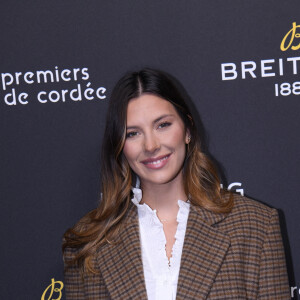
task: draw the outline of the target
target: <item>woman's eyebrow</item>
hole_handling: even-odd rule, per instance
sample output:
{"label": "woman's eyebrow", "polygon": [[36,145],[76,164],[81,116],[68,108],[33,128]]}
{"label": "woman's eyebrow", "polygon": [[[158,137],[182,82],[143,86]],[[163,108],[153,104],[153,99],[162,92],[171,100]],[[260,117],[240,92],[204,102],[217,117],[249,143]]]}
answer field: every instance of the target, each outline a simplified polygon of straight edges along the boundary
{"label": "woman's eyebrow", "polygon": [[133,129],[137,129],[140,127],[136,126],[126,126],[126,129],[129,130]]}
{"label": "woman's eyebrow", "polygon": [[[152,123],[153,125],[157,123],[163,119],[167,117],[171,117],[175,115],[172,114],[165,114],[155,119]],[[134,126],[127,126],[126,129],[129,130],[135,129],[139,129],[141,127],[137,126],[133,125]]]}
{"label": "woman's eyebrow", "polygon": [[153,123],[154,124],[158,122],[167,117],[174,116],[173,114],[165,114],[161,116],[154,120]]}

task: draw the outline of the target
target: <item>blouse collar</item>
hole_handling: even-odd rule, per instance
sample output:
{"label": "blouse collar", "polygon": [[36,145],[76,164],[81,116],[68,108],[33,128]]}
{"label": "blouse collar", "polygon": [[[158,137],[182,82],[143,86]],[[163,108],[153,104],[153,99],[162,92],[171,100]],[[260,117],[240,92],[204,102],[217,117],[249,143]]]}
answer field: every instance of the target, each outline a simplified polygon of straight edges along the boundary
{"label": "blouse collar", "polygon": [[[136,185],[136,187],[132,187],[133,197],[131,200],[138,208],[149,209],[152,211],[152,209],[146,204],[139,204],[142,199],[142,191],[140,188],[140,180],[137,176]],[[184,209],[184,208],[188,210],[190,205],[190,201],[189,200],[185,201],[179,199],[178,202],[179,207]],[[155,209],[154,211],[156,211]]]}

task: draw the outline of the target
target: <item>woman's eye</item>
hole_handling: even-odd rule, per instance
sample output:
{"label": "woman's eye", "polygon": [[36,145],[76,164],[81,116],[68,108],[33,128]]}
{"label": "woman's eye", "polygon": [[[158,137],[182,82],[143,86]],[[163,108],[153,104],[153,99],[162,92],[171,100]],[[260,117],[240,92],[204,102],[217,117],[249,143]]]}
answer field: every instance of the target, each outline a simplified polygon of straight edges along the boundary
{"label": "woman's eye", "polygon": [[130,138],[138,135],[138,132],[135,132],[131,131],[133,132],[129,132],[126,134],[126,138]]}
{"label": "woman's eye", "polygon": [[158,128],[162,128],[170,126],[172,124],[169,122],[165,122],[161,123],[158,127]]}

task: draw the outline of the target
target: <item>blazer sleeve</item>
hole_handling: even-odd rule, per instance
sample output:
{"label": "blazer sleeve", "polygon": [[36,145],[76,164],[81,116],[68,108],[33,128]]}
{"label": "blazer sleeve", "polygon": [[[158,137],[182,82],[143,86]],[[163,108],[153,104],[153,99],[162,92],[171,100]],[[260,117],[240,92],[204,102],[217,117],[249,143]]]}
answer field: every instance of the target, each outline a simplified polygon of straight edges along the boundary
{"label": "blazer sleeve", "polygon": [[[65,292],[66,300],[107,300],[111,298],[107,289],[103,278],[99,270],[97,274],[90,273],[81,275],[81,271],[79,267],[75,264],[67,265],[67,262],[73,259],[77,253],[77,249],[66,248],[64,252],[64,263],[65,267],[64,272],[64,278]],[[92,258],[92,263],[97,266],[96,260]]]}
{"label": "blazer sleeve", "polygon": [[286,300],[290,299],[289,285],[287,273],[285,257],[284,250],[280,228],[279,222],[278,213],[276,209],[272,209],[270,217],[270,221],[264,242],[262,252],[260,265],[259,284],[259,292],[258,299]]}
{"label": "blazer sleeve", "polygon": [[67,265],[67,262],[71,261],[75,256],[76,254],[76,250],[71,248],[66,248],[64,252],[63,258],[64,262],[64,281],[66,300],[72,299],[77,300],[83,300],[85,299],[84,290],[84,284],[83,279],[81,276],[80,270],[78,266],[74,264],[70,265]]}

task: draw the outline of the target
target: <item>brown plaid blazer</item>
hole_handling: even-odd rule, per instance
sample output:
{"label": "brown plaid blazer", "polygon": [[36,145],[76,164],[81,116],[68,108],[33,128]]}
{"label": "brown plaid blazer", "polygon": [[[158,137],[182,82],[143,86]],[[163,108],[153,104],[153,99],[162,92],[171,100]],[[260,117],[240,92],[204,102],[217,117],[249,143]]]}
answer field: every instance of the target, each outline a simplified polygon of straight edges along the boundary
{"label": "brown plaid blazer", "polygon": [[[212,299],[216,300],[251,299],[289,300],[290,296],[284,252],[278,219],[278,215],[276,210],[253,200],[234,194],[234,208],[230,214],[216,214],[195,206],[191,205],[186,231],[179,274],[176,299]],[[120,236],[121,242],[116,246],[108,244],[99,248],[93,260],[100,274],[95,275],[85,275],[82,280],[78,269],[75,265],[65,271],[65,291],[67,300],[88,300],[111,299],[118,300],[135,299],[147,299],[141,255],[137,209],[135,205],[131,204]],[[63,259],[68,260],[72,258],[76,250],[66,249]]]}

